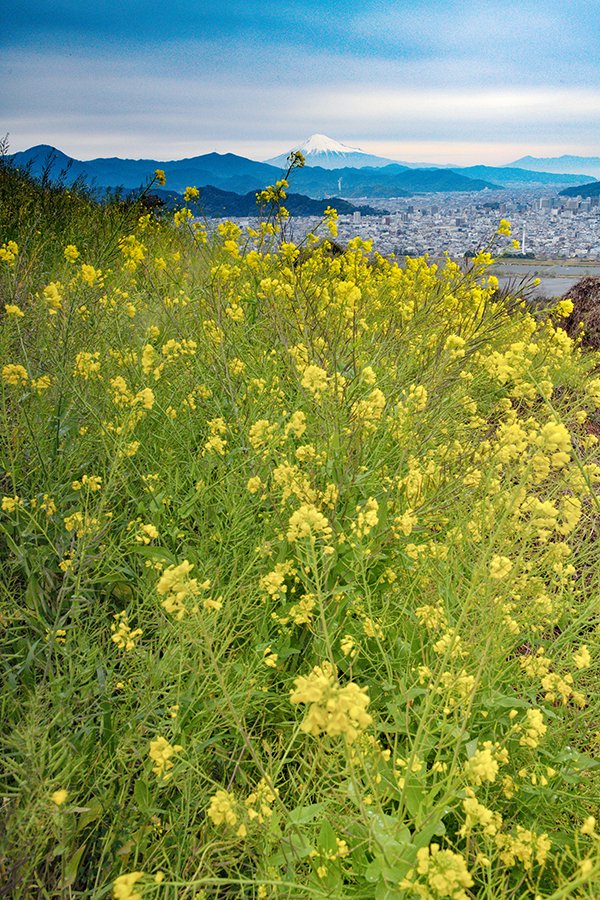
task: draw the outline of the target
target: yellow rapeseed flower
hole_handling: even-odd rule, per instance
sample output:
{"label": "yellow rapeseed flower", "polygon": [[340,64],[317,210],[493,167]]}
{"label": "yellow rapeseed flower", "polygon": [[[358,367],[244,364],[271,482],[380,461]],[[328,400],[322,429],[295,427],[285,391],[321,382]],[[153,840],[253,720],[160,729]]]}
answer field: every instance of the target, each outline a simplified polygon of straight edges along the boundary
{"label": "yellow rapeseed flower", "polygon": [[596,836],[596,829],[595,831],[596,824],[596,818],[590,814],[584,821],[580,829],[580,834],[588,836]]}
{"label": "yellow rapeseed flower", "polygon": [[348,682],[342,687],[338,682],[334,666],[326,660],[319,666],[314,666],[309,676],[301,676],[295,679],[295,687],[290,693],[290,701],[294,704],[308,704],[308,711],[300,728],[305,732],[318,736],[324,733],[332,737],[343,735],[349,742],[353,742],[372,722],[372,717],[366,712],[370,701],[367,688],[361,688],[353,682]]}
{"label": "yellow rapeseed flower", "polygon": [[134,890],[134,886],[145,874],[141,871],[137,871],[118,876],[114,881],[112,890],[114,900],[143,900],[142,895],[139,891]]}
{"label": "yellow rapeseed flower", "polygon": [[21,386],[27,383],[29,377],[25,368],[19,364],[5,364],[2,369],[2,377],[4,382],[12,386]]}
{"label": "yellow rapeseed flower", "polygon": [[172,776],[171,770],[174,764],[171,759],[174,755],[183,751],[182,745],[171,745],[166,738],[160,736],[150,742],[149,756],[155,764],[152,770],[161,781],[168,781]]}
{"label": "yellow rapeseed flower", "polygon": [[238,816],[236,812],[236,801],[233,793],[220,788],[211,798],[207,813],[209,817],[215,825],[225,824],[231,826],[235,826],[238,822]]}
{"label": "yellow rapeseed flower", "polygon": [[[422,898],[440,898],[447,897],[453,900],[467,900],[468,896],[465,890],[475,884],[468,870],[466,861],[463,856],[447,849],[441,849],[439,844],[433,843],[428,846],[420,848],[417,852],[417,863],[416,870],[409,871],[406,877],[400,884],[401,888],[408,889]],[[425,880],[424,885],[415,879],[416,874]]]}
{"label": "yellow rapeseed flower", "polygon": [[0,247],[0,262],[5,262],[10,267],[14,266],[15,261],[19,251],[17,243],[13,240],[9,240]]}
{"label": "yellow rapeseed flower", "polygon": [[588,668],[591,664],[592,658],[587,645],[581,645],[577,651],[573,653],[573,660],[577,669],[581,669]]}
{"label": "yellow rapeseed flower", "polygon": [[69,262],[75,262],[78,257],[81,255],[75,244],[70,244],[65,247],[64,251],[64,255],[65,259]]}
{"label": "yellow rapeseed flower", "polygon": [[294,542],[308,538],[312,540],[318,537],[320,537],[327,542],[331,537],[331,528],[325,516],[312,504],[303,504],[300,508],[293,513],[290,518],[287,535],[287,541]]}
{"label": "yellow rapeseed flower", "polygon": [[500,580],[506,577],[512,569],[513,565],[511,560],[505,556],[495,555],[491,561],[489,571],[490,578],[497,580]]}

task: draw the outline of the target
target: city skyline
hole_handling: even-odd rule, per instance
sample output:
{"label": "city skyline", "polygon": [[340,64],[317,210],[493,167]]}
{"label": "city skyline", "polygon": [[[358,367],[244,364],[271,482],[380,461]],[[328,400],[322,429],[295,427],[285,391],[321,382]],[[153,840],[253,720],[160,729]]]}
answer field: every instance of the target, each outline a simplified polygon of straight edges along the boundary
{"label": "city skyline", "polygon": [[200,8],[190,0],[177,0],[166,10],[160,3],[135,0],[119,5],[113,0],[89,8],[68,0],[53,3],[23,0],[3,25],[0,71],[4,86],[0,123],[13,152],[45,142],[81,159],[109,155],[174,159],[213,151],[234,152],[260,161],[284,152],[317,130],[376,155],[401,160],[461,164],[505,164],[523,156],[600,155],[600,49],[595,38],[600,12],[594,0],[534,2],[506,2],[500,11],[487,0],[476,0],[467,7],[452,0],[412,3],[323,0],[307,3],[204,2]]}

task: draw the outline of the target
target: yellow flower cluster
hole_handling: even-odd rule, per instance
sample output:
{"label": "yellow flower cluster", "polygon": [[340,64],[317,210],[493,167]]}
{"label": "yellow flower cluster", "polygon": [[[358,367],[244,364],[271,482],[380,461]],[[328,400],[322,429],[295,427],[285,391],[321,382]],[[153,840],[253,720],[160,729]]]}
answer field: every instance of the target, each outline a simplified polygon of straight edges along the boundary
{"label": "yellow flower cluster", "polygon": [[301,676],[295,679],[295,687],[290,694],[291,704],[307,704],[309,709],[301,725],[302,731],[318,736],[324,733],[333,737],[342,735],[351,743],[371,724],[372,718],[367,712],[369,701],[368,690],[348,681],[343,687],[339,684],[334,666],[325,660],[320,666],[314,666],[309,676]]}
{"label": "yellow flower cluster", "polygon": [[69,795],[69,791],[65,788],[54,791],[51,795],[51,799],[54,804],[59,807],[63,805],[67,800]]}
{"label": "yellow flower cluster", "polygon": [[136,543],[147,545],[159,537],[159,530],[151,523],[143,523],[139,522],[135,536]]}
{"label": "yellow flower cluster", "polygon": [[219,417],[208,421],[209,435],[204,444],[203,451],[203,455],[210,453],[216,453],[217,455],[224,456],[226,451],[227,440],[224,436],[227,432],[227,425],[223,418]]}
{"label": "yellow flower cluster", "polygon": [[357,506],[356,510],[358,514],[356,521],[353,525],[353,530],[358,538],[362,538],[368,536],[372,530],[379,522],[379,503],[373,498],[369,498],[363,506]]}
{"label": "yellow flower cluster", "polygon": [[55,315],[62,309],[63,299],[62,290],[63,292],[63,285],[59,282],[50,282],[43,290],[42,294],[48,306],[48,311],[50,315]]}
{"label": "yellow flower cluster", "polygon": [[84,474],[81,478],[81,480],[76,480],[72,482],[71,486],[74,491],[80,491],[84,487],[93,493],[100,491],[102,486],[102,479],[100,476]]}
{"label": "yellow flower cluster", "polygon": [[33,390],[35,390],[38,395],[40,395],[50,388],[52,384],[51,376],[43,375],[36,379],[32,378],[30,383]]}
{"label": "yellow flower cluster", "polygon": [[183,208],[175,212],[173,218],[174,224],[176,228],[180,228],[185,225],[192,221],[194,217],[190,209],[184,206]]}
{"label": "yellow flower cluster", "polygon": [[143,900],[142,894],[138,891],[134,889],[135,884],[144,877],[144,872],[140,871],[133,872],[124,874],[119,876],[114,880],[112,890],[114,900]]}
{"label": "yellow flower cluster", "polygon": [[111,626],[112,635],[111,640],[115,643],[118,648],[127,652],[135,648],[137,639],[143,634],[142,629],[131,629],[128,620],[128,615],[126,611],[123,611],[114,615],[115,622]]}
{"label": "yellow flower cluster", "polygon": [[318,537],[326,542],[330,540],[332,535],[332,530],[326,517],[312,504],[304,504],[292,514],[289,520],[287,535],[287,540],[292,543],[308,539],[313,543]]}
{"label": "yellow flower cluster", "polygon": [[262,205],[269,204],[279,204],[281,201],[286,199],[286,190],[289,186],[287,180],[283,179],[279,179],[275,185],[271,185],[260,191],[256,195],[257,203]]}
{"label": "yellow flower cluster", "polygon": [[461,359],[465,356],[465,352],[466,341],[461,335],[451,335],[445,340],[444,349],[451,360]]}
{"label": "yellow flower cluster", "polygon": [[75,377],[80,377],[86,380],[100,377],[100,373],[101,365],[99,352],[79,351],[75,358],[73,373]]}
{"label": "yellow flower cluster", "polygon": [[154,763],[152,771],[161,780],[165,782],[171,778],[173,773],[170,770],[175,766],[171,759],[174,755],[182,752],[184,748],[180,745],[173,745],[165,738],[160,736],[155,739],[150,741],[149,752],[149,757]]}
{"label": "yellow flower cluster", "polygon": [[563,676],[555,672],[551,672],[541,678],[541,687],[545,691],[544,698],[547,702],[554,703],[560,703],[565,706],[572,700],[575,704],[581,708],[585,707],[587,701],[585,695],[573,689],[574,679],[572,673],[567,673]]}
{"label": "yellow flower cluster", "polygon": [[499,765],[508,763],[508,751],[489,741],[485,741],[481,749],[477,749],[464,765],[464,772],[465,776],[469,782],[475,785],[480,785],[485,782],[495,782],[499,769]]}
{"label": "yellow flower cluster", "polygon": [[467,864],[463,856],[450,850],[441,848],[439,844],[433,843],[426,847],[420,848],[417,852],[417,864],[416,869],[410,870],[400,884],[401,889],[408,890],[425,900],[434,900],[446,897],[452,900],[468,900],[469,896],[465,890],[473,886],[474,881],[468,870]]}
{"label": "yellow flower cluster", "polygon": [[21,386],[27,383],[29,377],[26,369],[21,364],[5,364],[2,369],[2,378],[5,383],[14,386]]}
{"label": "yellow flower cluster", "polygon": [[465,814],[465,821],[459,832],[460,836],[465,836],[469,834],[473,828],[478,827],[483,835],[493,836],[499,831],[502,826],[502,816],[498,813],[491,810],[477,800],[472,789],[467,789],[468,796],[462,803],[463,810]]}
{"label": "yellow flower cluster", "polygon": [[383,392],[380,388],[374,388],[366,398],[359,399],[353,406],[353,416],[357,423],[361,424],[367,431],[373,431],[382,418],[386,403],[386,398]]}
{"label": "yellow flower cluster", "polygon": [[326,391],[329,383],[329,377],[324,369],[317,365],[311,364],[304,369],[301,381],[301,385],[305,388],[317,399]]}
{"label": "yellow flower cluster", "polygon": [[209,817],[215,825],[227,825],[233,827],[238,823],[238,816],[236,810],[236,801],[233,793],[219,788],[211,798],[207,813]]}
{"label": "yellow flower cluster", "polygon": [[90,287],[98,286],[103,287],[103,276],[101,270],[96,268],[92,265],[83,263],[80,268],[80,274],[82,281]]}
{"label": "yellow flower cluster", "polygon": [[525,721],[514,726],[512,731],[519,736],[519,743],[524,746],[534,749],[538,747],[540,742],[548,730],[544,720],[544,716],[542,711],[538,709],[527,709],[525,717]]}
{"label": "yellow flower cluster", "polygon": [[17,255],[18,257],[19,249],[17,244],[14,240],[10,240],[0,246],[0,262],[6,263],[9,267],[14,266]]}
{"label": "yellow flower cluster", "polygon": [[496,835],[495,842],[500,851],[501,861],[508,867],[513,867],[518,859],[526,870],[530,871],[535,863],[543,867],[552,846],[547,834],[537,834],[529,830],[517,825],[515,835],[505,834]]}
{"label": "yellow flower cluster", "polygon": [[154,407],[155,397],[154,391],[149,387],[144,388],[135,393],[131,390],[123,376],[117,376],[114,378],[110,379],[110,384],[113,389],[113,402],[118,406],[136,407],[146,410],[150,410]]}
{"label": "yellow flower cluster", "polygon": [[144,244],[138,240],[134,234],[119,239],[119,248],[125,260],[124,268],[131,272],[135,272],[141,263],[145,258],[147,250]]}
{"label": "yellow flower cluster", "polygon": [[255,789],[248,795],[243,804],[237,800],[233,792],[222,789],[217,790],[211,798],[207,811],[207,815],[216,826],[224,825],[236,829],[236,835],[240,838],[246,837],[250,825],[254,823],[260,826],[265,825],[273,815],[272,805],[278,796],[278,790],[273,788],[267,780],[261,778]]}
{"label": "yellow flower cluster", "polygon": [[206,581],[201,585],[196,578],[190,578],[189,575],[195,566],[186,560],[178,565],[169,565],[162,574],[157,584],[157,593],[164,598],[162,604],[166,612],[174,615],[179,622],[188,610],[186,601],[199,595],[201,591],[210,588],[210,582]]}
{"label": "yellow flower cluster", "polygon": [[490,564],[489,573],[490,578],[497,580],[504,579],[509,574],[513,567],[513,564],[511,560],[505,556],[495,555],[492,559]]}
{"label": "yellow flower cluster", "polygon": [[86,536],[92,535],[96,533],[101,525],[99,519],[79,510],[78,510],[68,516],[64,517],[64,521],[65,529],[69,532],[73,532],[80,538]]}
{"label": "yellow flower cluster", "polygon": [[281,600],[287,592],[286,577],[291,576],[298,580],[296,570],[292,562],[286,561],[281,563],[277,563],[274,569],[260,579],[260,587],[265,593],[265,599]]}

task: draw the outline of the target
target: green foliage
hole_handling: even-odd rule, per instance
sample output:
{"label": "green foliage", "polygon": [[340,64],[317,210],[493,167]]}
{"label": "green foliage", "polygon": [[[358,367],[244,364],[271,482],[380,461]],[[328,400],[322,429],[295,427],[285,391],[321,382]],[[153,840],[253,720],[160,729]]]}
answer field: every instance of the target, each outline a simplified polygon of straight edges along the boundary
{"label": "green foliage", "polygon": [[[483,252],[466,273],[450,261],[440,268],[418,258],[400,269],[357,239],[335,256],[332,243],[309,234],[299,247],[284,239],[280,197],[265,196],[269,216],[255,232],[227,222],[211,235],[183,209],[169,223],[120,201],[99,206],[82,191],[61,191],[0,167],[1,255],[0,512],[3,758],[0,872],[13,897],[224,898],[593,897],[600,870],[595,822],[600,791],[597,680],[600,617],[596,542],[599,505],[597,356],[585,355],[560,327],[565,305],[535,318],[520,298],[500,296]],[[322,223],[335,237],[335,210]]]}

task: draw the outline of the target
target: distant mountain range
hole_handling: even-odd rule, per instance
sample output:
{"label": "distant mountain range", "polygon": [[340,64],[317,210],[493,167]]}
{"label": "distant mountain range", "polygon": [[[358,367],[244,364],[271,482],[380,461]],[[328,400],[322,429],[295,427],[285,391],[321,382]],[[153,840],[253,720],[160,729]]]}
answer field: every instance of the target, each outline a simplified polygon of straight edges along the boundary
{"label": "distant mountain range", "polygon": [[578,186],[566,188],[560,192],[563,195],[575,197],[580,196],[584,198],[589,197],[596,197],[600,196],[600,181],[596,181],[588,184],[582,184]]}
{"label": "distant mountain range", "polygon": [[526,157],[505,167],[477,166],[461,167],[450,164],[419,163],[394,160],[370,154],[360,148],[348,146],[324,134],[313,134],[305,141],[292,148],[286,153],[267,160],[267,164],[285,168],[289,154],[298,150],[305,156],[305,167],[318,167],[326,169],[355,168],[383,168],[391,165],[404,169],[446,169],[470,178],[491,182],[499,186],[511,185],[518,186],[549,184],[581,183],[581,175],[588,176],[590,181],[599,176],[600,159],[567,156],[557,159],[537,160],[533,157]]}
{"label": "distant mountain range", "polygon": [[[199,201],[185,204],[198,216],[213,217],[248,216],[257,216],[256,192],[252,191],[244,195],[230,192],[208,185],[202,187]],[[340,214],[351,214],[356,211],[364,215],[384,215],[386,210],[376,209],[367,205],[355,205],[343,199],[335,197],[325,200],[313,199],[296,193],[288,193],[284,205],[291,215],[302,216],[322,216],[327,206],[331,205]],[[163,189],[157,189],[152,192],[159,196],[167,206],[174,207],[181,204],[181,194]]]}
{"label": "distant mountain range", "polygon": [[[192,158],[170,161],[103,158],[84,161],[76,160],[48,145],[39,145],[6,157],[15,165],[29,170],[38,177],[48,170],[52,179],[62,178],[67,185],[80,178],[93,187],[121,187],[128,190],[137,188],[158,168],[165,170],[169,189],[182,193],[188,185],[203,187],[210,185],[225,191],[242,194],[260,189],[282,177],[282,168],[235,155],[211,153]],[[326,169],[316,166],[293,170],[290,183],[294,190],[316,199],[325,199],[342,194],[347,197],[374,198],[405,197],[417,192],[456,191],[474,191],[497,187],[493,183],[467,177],[445,169],[411,169],[395,163],[380,167]]]}
{"label": "distant mountain range", "polygon": [[61,176],[67,185],[82,177],[92,187],[121,187],[128,190],[139,188],[159,168],[166,172],[169,189],[182,194],[187,186],[195,185],[199,187],[210,184],[225,190],[244,193],[251,189],[259,189],[276,180],[282,175],[277,168],[236,155],[211,153],[196,157],[170,161],[147,159],[100,158],[83,161],[75,159],[48,145],[38,145],[27,150],[6,156],[13,164],[22,168],[29,167],[32,175],[39,177],[50,167],[50,178],[57,181]]}
{"label": "distant mountain range", "polygon": [[600,179],[600,157],[582,157],[570,155],[564,155],[559,157],[547,158],[538,158],[530,156],[526,156],[508,164],[509,167],[524,168],[534,171],[540,171],[552,173],[565,173],[578,174]]}
{"label": "distant mountain range", "polygon": [[[306,143],[311,164],[295,170],[290,175],[290,188],[295,196],[294,205],[299,210],[304,200],[328,200],[335,197],[374,199],[406,197],[421,193],[496,190],[508,187],[549,186],[579,186],[592,178],[577,174],[545,172],[517,167],[493,167],[487,166],[418,168],[372,156],[357,148],[347,147],[323,135],[313,135]],[[53,181],[61,180],[68,185],[80,179],[93,189],[120,188],[126,191],[136,189],[148,181],[156,168],[165,170],[168,190],[181,195],[187,186],[210,187],[229,195],[237,195],[240,210],[247,207],[247,196],[282,177],[283,164],[264,163],[233,154],[210,153],[186,159],[167,161],[144,159],[101,158],[83,161],[75,159],[48,145],[39,145],[4,157],[14,165],[26,169],[38,178],[45,174]],[[221,197],[216,202],[229,208],[233,200]],[[360,165],[342,165],[356,160],[356,154],[360,155]],[[325,161],[328,167],[317,164]]]}
{"label": "distant mountain range", "polygon": [[[483,179],[493,182],[502,187],[529,187],[574,184],[580,184],[586,181],[586,177],[578,174],[563,174],[512,167],[494,167],[483,165],[453,168],[452,171],[467,177]],[[587,177],[588,181],[593,182],[593,177]]]}

